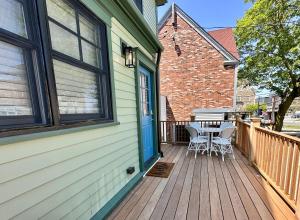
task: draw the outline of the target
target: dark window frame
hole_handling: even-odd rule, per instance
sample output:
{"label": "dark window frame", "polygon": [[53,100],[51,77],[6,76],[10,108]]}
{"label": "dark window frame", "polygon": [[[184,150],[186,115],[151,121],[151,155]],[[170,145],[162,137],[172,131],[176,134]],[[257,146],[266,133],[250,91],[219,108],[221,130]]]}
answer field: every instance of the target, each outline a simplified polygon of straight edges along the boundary
{"label": "dark window frame", "polygon": [[[35,80],[31,82],[31,86],[37,90],[34,98],[30,98],[35,102],[31,105],[33,113],[36,109],[40,113],[38,122],[26,116],[14,116],[10,117],[6,116],[0,117],[0,127],[1,137],[6,136],[23,134],[46,131],[56,129],[60,129],[114,122],[113,113],[111,84],[109,60],[107,34],[107,25],[102,21],[81,3],[74,0],[64,0],[73,6],[79,12],[76,16],[79,20],[79,14],[91,21],[97,22],[101,30],[99,30],[99,46],[95,45],[87,39],[81,36],[78,38],[98,47],[101,52],[102,68],[97,68],[80,60],[77,60],[52,49],[46,4],[46,0],[35,0],[31,1],[21,0],[16,0],[23,4],[28,39],[8,31],[0,28],[0,40],[14,45],[26,48],[27,54],[31,54],[33,60],[27,60],[28,55],[25,62],[31,64],[26,68],[30,68],[28,75],[33,75]],[[103,105],[98,109],[103,111],[98,114],[81,114],[59,115],[58,99],[53,66],[53,58],[94,73],[96,71],[99,96],[99,102]],[[82,53],[79,58],[83,59]]]}
{"label": "dark window frame", "polygon": [[[87,9],[80,3],[73,0],[63,0],[71,6],[72,6],[75,11],[77,30],[79,32],[75,32],[70,29],[49,16],[48,16],[46,8],[45,14],[48,20],[54,23],[60,27],[76,36],[78,38],[78,42],[80,54],[80,60],[67,55],[53,49],[51,43],[51,36],[48,22],[48,28],[48,48],[50,48],[51,54],[51,61],[55,59],[83,69],[95,73],[97,78],[97,85],[99,96],[99,110],[104,112],[99,112],[99,114],[60,114],[59,119],[62,124],[74,123],[88,120],[103,121],[112,121],[112,103],[107,100],[106,95],[111,97],[110,90],[106,89],[107,87],[110,88],[110,82],[108,62],[108,57],[104,54],[108,55],[107,44],[107,38],[106,25],[97,17]],[[80,35],[79,20],[79,16],[83,16],[97,26],[99,35],[99,45],[96,45],[92,42]],[[99,49],[99,54],[101,59],[102,67],[98,68],[83,61],[83,57],[81,43],[81,39],[89,43]],[[100,80],[106,75],[106,81]],[[52,73],[54,79],[54,71],[52,65]],[[103,83],[107,84],[109,86],[103,86]],[[53,85],[53,86],[56,91],[56,85]]]}
{"label": "dark window frame", "polygon": [[29,92],[30,100],[32,111],[32,115],[8,116],[0,116],[0,130],[8,130],[16,128],[25,128],[35,126],[46,126],[49,122],[49,105],[46,95],[44,81],[45,83],[45,73],[40,61],[38,57],[42,56],[41,49],[41,40],[40,42],[36,24],[36,22],[29,14],[33,9],[32,5],[27,3],[27,1],[23,0],[15,0],[22,4],[23,8],[27,38],[14,33],[4,29],[0,28],[0,41],[10,44],[19,48],[23,51],[24,64],[26,69],[27,83]]}
{"label": "dark window frame", "polygon": [[143,0],[134,0],[134,2],[137,7],[142,14],[143,14]]}

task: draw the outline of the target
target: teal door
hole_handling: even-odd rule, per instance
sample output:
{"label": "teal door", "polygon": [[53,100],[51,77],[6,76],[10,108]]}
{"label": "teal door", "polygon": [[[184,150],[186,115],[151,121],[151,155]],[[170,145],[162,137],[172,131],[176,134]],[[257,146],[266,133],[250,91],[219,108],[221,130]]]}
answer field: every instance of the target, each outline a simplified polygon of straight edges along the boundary
{"label": "teal door", "polygon": [[152,80],[151,73],[146,69],[142,67],[141,66],[139,70],[140,84],[140,90],[142,117],[141,121],[142,125],[142,141],[144,153],[144,161],[145,163],[150,162],[154,155],[154,145],[153,128],[153,124],[154,116],[153,118],[152,91]]}

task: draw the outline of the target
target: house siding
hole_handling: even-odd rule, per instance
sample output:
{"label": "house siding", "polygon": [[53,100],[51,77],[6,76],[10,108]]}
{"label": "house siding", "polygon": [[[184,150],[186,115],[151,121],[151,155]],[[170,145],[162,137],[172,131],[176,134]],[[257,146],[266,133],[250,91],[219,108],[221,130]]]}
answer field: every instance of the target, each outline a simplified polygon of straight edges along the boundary
{"label": "house siding", "polygon": [[183,19],[179,16],[177,16],[178,29],[175,31],[172,25],[172,18],[169,18],[163,27],[159,30],[159,38],[164,48],[162,55],[160,67],[160,90],[162,95],[167,97],[167,120],[190,120],[193,109],[202,108],[232,108],[234,104],[234,78],[235,72],[234,68],[225,68],[224,63],[225,59],[223,55],[209,43],[198,33]]}
{"label": "house siding", "polygon": [[[124,66],[124,59],[121,55],[120,42],[120,37],[133,47],[138,47],[147,56],[151,59],[151,55],[116,19],[112,18],[111,23],[112,52],[114,79],[117,117],[120,125],[83,131],[79,132],[2,145],[0,147],[0,219],[20,219],[24,220],[31,219],[89,219],[96,213],[131,180],[139,173],[138,127],[137,120],[136,91],[134,70]],[[131,166],[135,167],[135,173],[131,175],[126,174],[126,169]],[[96,2],[92,7],[101,7]],[[98,10],[93,8],[94,12]]]}
{"label": "house siding", "polygon": [[156,1],[154,0],[144,0],[143,3],[143,7],[144,13],[143,11],[144,17],[145,19],[151,28],[154,33],[157,34],[157,16],[153,16],[156,15],[156,9],[157,11],[156,5]]}
{"label": "house siding", "polygon": [[[144,0],[142,1],[143,7],[143,14],[144,18],[150,27],[152,31],[156,34],[157,34],[157,10],[156,1],[154,0]],[[133,0],[131,1],[135,2]]]}

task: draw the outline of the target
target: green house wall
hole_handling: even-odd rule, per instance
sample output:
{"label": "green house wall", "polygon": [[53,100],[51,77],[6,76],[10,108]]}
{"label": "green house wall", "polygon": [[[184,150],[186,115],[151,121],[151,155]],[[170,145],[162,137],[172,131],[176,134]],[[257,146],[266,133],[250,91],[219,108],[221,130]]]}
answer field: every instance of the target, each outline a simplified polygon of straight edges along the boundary
{"label": "green house wall", "polygon": [[[124,189],[130,190],[129,186],[133,186],[135,182],[139,180],[142,174],[140,170],[139,130],[136,94],[136,87],[135,70],[124,66],[124,59],[121,55],[120,42],[121,38],[131,46],[136,47],[147,57],[152,60],[153,51],[145,48],[144,45],[149,45],[138,38],[117,18],[113,15],[116,4],[112,6],[106,1],[82,0],[82,2],[104,21],[107,25],[110,54],[115,116],[116,122],[105,126],[96,126],[62,130],[22,136],[0,139],[0,219],[18,219],[22,220],[33,219],[90,219],[101,210],[105,212],[109,211],[110,205],[116,204],[124,193]],[[125,170],[131,166],[135,167],[135,173],[128,175]]]}
{"label": "green house wall", "polygon": [[156,15],[156,1],[154,0],[143,0],[143,14],[145,19],[154,33],[157,34],[157,17],[152,15]]}

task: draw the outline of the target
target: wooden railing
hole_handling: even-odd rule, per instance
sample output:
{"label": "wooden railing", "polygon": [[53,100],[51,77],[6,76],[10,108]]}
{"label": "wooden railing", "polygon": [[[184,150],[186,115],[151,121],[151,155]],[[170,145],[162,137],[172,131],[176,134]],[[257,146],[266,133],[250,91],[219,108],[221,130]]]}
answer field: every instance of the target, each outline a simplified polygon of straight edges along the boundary
{"label": "wooden railing", "polygon": [[299,159],[300,139],[278,132],[277,132],[260,127],[260,119],[252,119],[250,124],[238,119],[236,123],[237,127],[236,147],[246,156],[247,156],[252,163],[258,170],[261,174],[273,187],[290,206],[295,211],[297,216],[299,216],[300,206],[300,193],[299,180],[300,174]]}
{"label": "wooden railing", "polygon": [[236,126],[237,126],[236,135],[236,143],[237,147],[245,156],[249,156],[250,150],[250,124],[248,123],[242,123],[239,121],[237,121]]}
{"label": "wooden railing", "polygon": [[[161,134],[160,141],[161,143],[176,144],[185,144],[189,142],[189,135],[186,129],[184,127],[193,121],[161,121],[160,124]],[[195,121],[200,123],[201,127],[208,127],[206,126],[213,127],[218,127],[224,122],[231,122],[235,123],[235,120],[217,120],[219,121],[213,120],[202,120],[200,121]]]}

